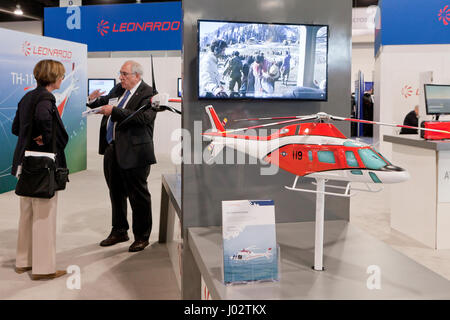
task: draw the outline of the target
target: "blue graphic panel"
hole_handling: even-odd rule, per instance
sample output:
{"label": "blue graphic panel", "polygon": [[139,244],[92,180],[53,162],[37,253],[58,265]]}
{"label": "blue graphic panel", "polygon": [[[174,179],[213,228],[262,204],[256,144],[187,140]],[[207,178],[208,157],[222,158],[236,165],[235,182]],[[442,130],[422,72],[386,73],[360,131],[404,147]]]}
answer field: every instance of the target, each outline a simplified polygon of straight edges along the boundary
{"label": "blue graphic panel", "polygon": [[379,1],[380,12],[376,19],[375,51],[376,55],[382,45],[405,45],[428,44],[450,44],[450,1],[436,0],[398,0],[394,1],[388,0]]}
{"label": "blue graphic panel", "polygon": [[181,2],[166,2],[161,3],[120,4],[114,5],[98,5],[75,7],[50,7],[44,9],[44,35],[57,38],[88,44],[88,51],[131,51],[154,50],[181,50],[182,16]]}
{"label": "blue graphic panel", "polygon": [[0,193],[14,189],[17,179],[10,174],[12,161],[17,139],[11,132],[12,125],[17,109],[17,104],[26,93],[36,87],[36,82],[33,75],[33,69],[37,62],[44,59],[53,59],[62,62],[66,70],[65,77],[61,85],[60,89],[53,91],[64,124],[69,136],[69,142],[65,151],[69,169],[71,173],[86,169],[86,126],[85,119],[80,116],[85,109],[85,104],[87,93],[87,49],[85,45],[18,32],[4,29],[0,29],[0,38],[5,40],[0,49],[0,85],[2,89],[0,93],[0,145],[2,149],[0,153]]}

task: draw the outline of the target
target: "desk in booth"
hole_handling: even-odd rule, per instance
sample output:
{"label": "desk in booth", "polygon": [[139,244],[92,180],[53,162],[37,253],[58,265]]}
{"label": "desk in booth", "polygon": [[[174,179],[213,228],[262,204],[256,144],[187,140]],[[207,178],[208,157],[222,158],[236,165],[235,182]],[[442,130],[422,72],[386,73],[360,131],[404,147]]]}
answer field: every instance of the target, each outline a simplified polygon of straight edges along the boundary
{"label": "desk in booth", "polygon": [[391,185],[391,227],[428,246],[435,249],[450,249],[450,140],[425,140],[416,135],[384,135],[383,141],[392,143],[392,163],[409,171],[411,179],[403,183]]}

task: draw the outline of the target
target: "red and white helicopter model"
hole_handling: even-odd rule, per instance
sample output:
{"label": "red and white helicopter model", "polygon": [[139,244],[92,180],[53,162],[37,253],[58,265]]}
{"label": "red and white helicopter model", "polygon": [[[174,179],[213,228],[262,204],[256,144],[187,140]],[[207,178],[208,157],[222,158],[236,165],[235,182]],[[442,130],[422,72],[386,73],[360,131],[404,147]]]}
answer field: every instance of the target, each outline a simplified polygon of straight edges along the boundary
{"label": "red and white helicopter model", "polygon": [[[310,192],[316,193],[315,253],[313,269],[319,271],[323,270],[323,241],[324,219],[324,205],[325,195],[341,196],[348,197],[352,195],[350,190],[357,190],[374,192],[381,191],[370,189],[369,184],[397,183],[406,181],[411,177],[406,170],[394,165],[370,145],[349,139],[332,124],[327,122],[331,120],[357,122],[379,125],[410,128],[439,132],[450,133],[446,131],[383,123],[335,116],[320,112],[314,115],[247,119],[239,119],[244,121],[263,120],[283,120],[271,123],[244,128],[226,130],[212,106],[204,107],[209,117],[212,128],[209,132],[203,133],[204,138],[211,141],[208,148],[213,158],[217,156],[224,147],[229,147],[276,165],[282,169],[296,175],[293,185],[285,188],[293,191]],[[291,124],[278,130],[273,134],[266,136],[240,134],[236,133],[247,130],[273,126],[290,123]],[[295,187],[299,177],[308,177],[316,179],[316,190],[302,189]],[[345,189],[345,193],[325,192],[325,184],[326,180],[338,180],[347,182],[347,187],[328,185],[327,187],[339,189]],[[362,182],[367,184],[367,189],[350,189],[351,182]],[[307,123],[295,123],[303,121],[311,121]]]}
{"label": "red and white helicopter model", "polygon": [[256,248],[254,246],[238,251],[237,253],[232,256],[229,258],[233,261],[247,261],[262,258],[271,259],[272,257],[272,248],[269,248],[265,251],[267,252],[257,253],[251,250]]}
{"label": "red and white helicopter model", "polygon": [[[217,156],[224,147],[229,147],[274,165],[297,176],[292,187],[285,188],[296,191],[317,192],[313,190],[295,188],[299,177],[344,181],[348,182],[347,187],[327,186],[334,188],[344,188],[346,193],[324,193],[336,196],[350,196],[350,182],[382,184],[399,183],[407,180],[411,177],[406,170],[394,165],[371,146],[362,142],[349,139],[332,124],[326,122],[332,120],[358,122],[372,124],[428,130],[427,129],[401,125],[394,125],[377,122],[339,117],[321,112],[313,115],[248,119],[240,119],[234,121],[275,120],[285,120],[276,122],[244,128],[226,130],[212,106],[207,106],[205,109],[209,117],[212,127],[211,131],[203,133],[204,138],[211,141],[208,148],[213,158]],[[273,126],[283,124],[316,120],[314,122],[291,124],[280,129],[273,134],[267,136],[249,135],[236,133],[246,130]],[[382,189],[373,190],[368,185],[368,189],[355,189],[357,190],[374,192]],[[431,129],[435,131],[448,133],[445,131]]]}

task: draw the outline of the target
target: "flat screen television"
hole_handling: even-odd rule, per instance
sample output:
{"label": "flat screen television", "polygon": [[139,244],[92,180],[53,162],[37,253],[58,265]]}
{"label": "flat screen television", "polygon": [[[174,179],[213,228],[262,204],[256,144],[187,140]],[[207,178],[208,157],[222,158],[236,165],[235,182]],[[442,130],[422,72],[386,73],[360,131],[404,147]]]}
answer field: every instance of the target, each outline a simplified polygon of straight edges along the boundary
{"label": "flat screen television", "polygon": [[177,80],[177,95],[178,97],[182,97],[182,80],[183,79],[179,78]]}
{"label": "flat screen television", "polygon": [[110,79],[109,79],[92,78],[88,79],[88,95],[92,93],[94,91],[100,88],[101,92],[106,92],[102,95],[107,95],[110,91],[115,85],[116,84],[116,80],[112,78]]}
{"label": "flat screen television", "polygon": [[426,84],[425,83],[424,87],[426,107],[426,111],[427,115],[441,115],[450,114],[450,85]]}
{"label": "flat screen television", "polygon": [[295,24],[198,20],[198,99],[278,99],[311,100],[326,101],[328,89],[327,82],[328,42],[329,27],[325,25]]}

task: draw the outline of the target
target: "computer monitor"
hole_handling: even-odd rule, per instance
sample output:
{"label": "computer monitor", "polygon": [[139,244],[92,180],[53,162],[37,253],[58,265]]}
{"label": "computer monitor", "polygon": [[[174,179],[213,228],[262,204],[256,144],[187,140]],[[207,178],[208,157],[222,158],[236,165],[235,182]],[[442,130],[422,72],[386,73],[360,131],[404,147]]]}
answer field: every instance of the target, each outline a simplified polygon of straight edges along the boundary
{"label": "computer monitor", "polygon": [[177,83],[177,95],[178,97],[182,97],[182,79],[180,78],[178,78]]}
{"label": "computer monitor", "polygon": [[450,85],[426,84],[424,86],[426,109],[426,115],[443,115],[450,114]]}
{"label": "computer monitor", "polygon": [[88,95],[89,95],[94,91],[98,89],[102,92],[104,92],[103,95],[107,95],[110,91],[115,85],[116,84],[116,80],[112,78],[111,79],[103,78],[91,78],[89,79],[88,80]]}

